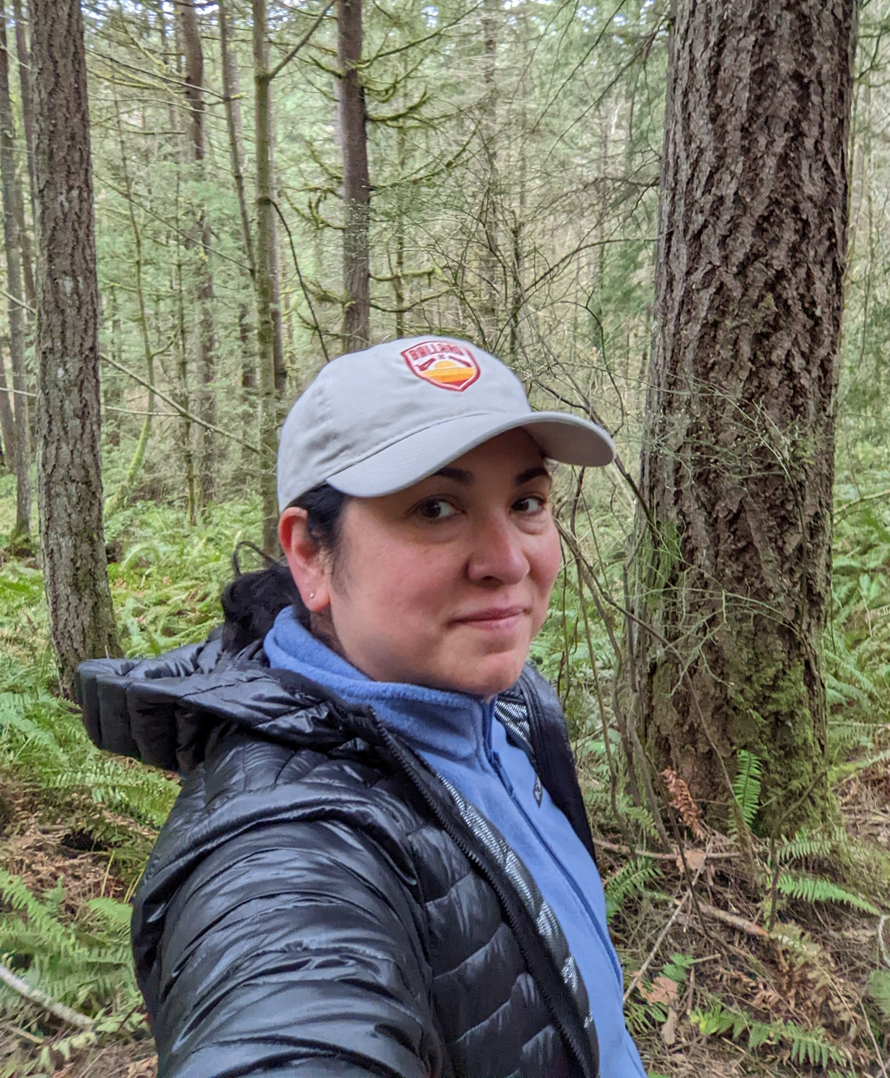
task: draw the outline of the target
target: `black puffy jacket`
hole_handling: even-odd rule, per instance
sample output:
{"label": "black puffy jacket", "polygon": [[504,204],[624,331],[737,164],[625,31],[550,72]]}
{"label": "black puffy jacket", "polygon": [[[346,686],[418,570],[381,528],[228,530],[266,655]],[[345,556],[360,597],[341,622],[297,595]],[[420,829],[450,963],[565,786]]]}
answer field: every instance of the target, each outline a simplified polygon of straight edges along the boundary
{"label": "black puffy jacket", "polygon": [[[214,1078],[253,1075],[308,1078],[595,1078],[598,1072],[596,1035],[585,990],[558,925],[533,880],[497,832],[369,710],[348,709],[325,689],[287,672],[270,670],[258,645],[232,657],[213,636],[207,643],[147,661],[94,660],[79,667],[78,696],[91,739],[105,749],[186,774],[183,789],[149,860],[135,899],[133,942],[137,975],[151,1017],[159,1053],[159,1078]],[[544,680],[529,667],[505,699],[544,785],[592,853],[591,839],[558,701]]]}

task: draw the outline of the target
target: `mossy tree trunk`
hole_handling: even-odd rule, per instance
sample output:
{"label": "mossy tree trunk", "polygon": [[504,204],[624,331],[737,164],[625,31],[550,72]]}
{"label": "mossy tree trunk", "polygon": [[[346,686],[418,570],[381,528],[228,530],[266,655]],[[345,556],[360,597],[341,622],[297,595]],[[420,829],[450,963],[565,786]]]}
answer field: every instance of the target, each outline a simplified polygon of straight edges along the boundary
{"label": "mossy tree trunk", "polygon": [[764,768],[762,821],[782,832],[824,817],[830,803],[825,770],[826,702],[819,650],[829,604],[836,392],[847,218],[847,165],[856,27],[855,0],[680,0],[672,33],[661,190],[654,333],[640,487],[648,510],[639,517],[637,612],[633,640],[639,720],[653,758],[676,769],[718,820],[726,814],[739,749],[755,752]]}
{"label": "mossy tree trunk", "polygon": [[76,664],[89,657],[120,653],[108,581],[102,510],[98,328],[98,302],[85,52],[79,0],[31,0],[36,196],[38,235],[38,494],[45,586],[53,642],[63,691],[71,695]]}

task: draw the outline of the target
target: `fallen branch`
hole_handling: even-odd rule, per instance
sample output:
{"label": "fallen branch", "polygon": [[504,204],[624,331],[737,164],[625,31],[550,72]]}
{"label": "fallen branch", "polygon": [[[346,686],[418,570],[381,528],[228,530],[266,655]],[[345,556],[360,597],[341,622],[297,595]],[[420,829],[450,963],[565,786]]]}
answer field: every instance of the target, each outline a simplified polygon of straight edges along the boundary
{"label": "fallen branch", "polygon": [[[679,849],[668,853],[652,851],[642,848],[632,848],[625,845],[609,842],[599,838],[595,838],[595,846],[610,852],[626,854],[630,856],[644,857],[655,860],[670,862],[677,862],[680,856]],[[707,853],[708,860],[738,858],[738,850],[726,850]]]}
{"label": "fallen branch", "polygon": [[[705,903],[699,902],[699,908],[701,913],[747,933],[762,938],[770,938],[770,934],[764,927],[746,919]],[[676,900],[679,904],[682,900]]]}
{"label": "fallen branch", "polygon": [[28,985],[25,981],[13,974],[4,964],[0,963],[0,980],[15,992],[68,1024],[80,1029],[93,1031],[95,1021],[63,1004],[57,1002],[41,990]]}

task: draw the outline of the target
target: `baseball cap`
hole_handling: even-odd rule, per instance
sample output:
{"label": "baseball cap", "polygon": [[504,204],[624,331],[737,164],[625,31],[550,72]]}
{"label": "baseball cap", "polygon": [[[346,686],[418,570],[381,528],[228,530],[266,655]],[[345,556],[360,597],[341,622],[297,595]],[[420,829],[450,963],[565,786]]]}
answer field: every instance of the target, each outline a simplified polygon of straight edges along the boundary
{"label": "baseball cap", "polygon": [[531,409],[520,380],[499,359],[467,342],[452,338],[425,336],[391,341],[337,358],[325,366],[292,406],[281,431],[277,462],[277,492],[280,511],[324,481],[347,495],[372,498],[405,489],[487,440],[512,429],[523,428],[535,439],[545,457],[575,465],[602,466],[612,462],[615,450],[611,438],[601,427],[575,415]]}

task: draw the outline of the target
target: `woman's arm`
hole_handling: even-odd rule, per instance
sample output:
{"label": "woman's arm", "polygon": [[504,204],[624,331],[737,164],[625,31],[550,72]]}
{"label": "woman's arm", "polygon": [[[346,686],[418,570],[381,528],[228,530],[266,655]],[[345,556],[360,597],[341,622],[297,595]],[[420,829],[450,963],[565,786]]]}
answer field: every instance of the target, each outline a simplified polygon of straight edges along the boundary
{"label": "woman's arm", "polygon": [[[193,870],[170,901],[151,979],[157,986],[158,1005],[153,1024],[159,1050],[159,1078],[214,1078],[254,1075],[302,1078],[438,1078],[446,1067],[429,996],[429,975],[415,922],[416,906],[400,872],[380,846],[336,820],[261,823],[220,845]],[[136,946],[147,907],[138,904],[134,926]]]}

